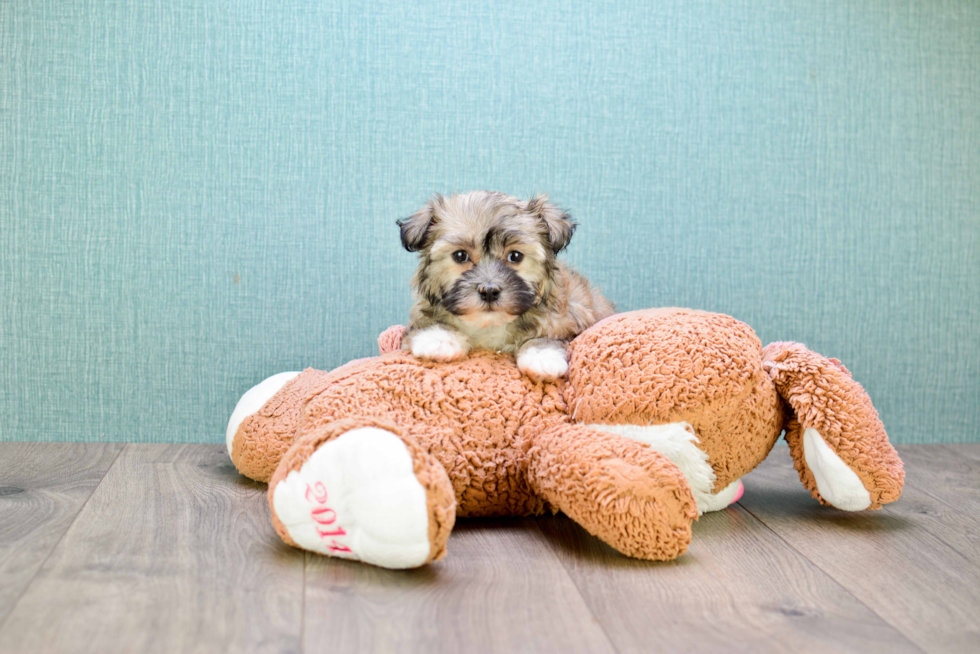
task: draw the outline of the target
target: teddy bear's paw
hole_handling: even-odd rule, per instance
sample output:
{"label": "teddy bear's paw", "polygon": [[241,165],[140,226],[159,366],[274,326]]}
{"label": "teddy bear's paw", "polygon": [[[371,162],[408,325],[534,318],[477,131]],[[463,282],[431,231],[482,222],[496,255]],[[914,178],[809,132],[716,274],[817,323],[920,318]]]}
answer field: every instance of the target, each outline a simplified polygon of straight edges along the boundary
{"label": "teddy bear's paw", "polygon": [[531,346],[524,349],[518,354],[517,363],[519,370],[534,381],[547,382],[553,381],[565,375],[568,369],[568,361],[564,351],[554,347],[544,346]]}
{"label": "teddy bear's paw", "polygon": [[673,464],[680,470],[687,480],[697,504],[698,514],[723,509],[735,500],[728,501],[727,491],[734,497],[739,482],[734,482],[714,496],[711,492],[716,480],[716,476],[710,465],[707,453],[698,447],[698,440],[694,428],[686,421],[655,425],[616,425],[594,424],[588,426],[592,429],[614,433],[644,443],[654,450],[668,457]]}
{"label": "teddy bear's paw", "polygon": [[433,544],[430,540],[430,502],[425,488],[415,474],[412,456],[403,441],[393,433],[376,427],[364,427],[351,430],[319,446],[299,468],[290,472],[273,490],[273,510],[291,539],[301,548],[326,555],[357,560],[388,568],[401,569],[421,566],[432,558]]}
{"label": "teddy bear's paw", "polygon": [[411,350],[413,355],[421,359],[443,362],[449,362],[459,360],[466,356],[469,348],[465,336],[457,332],[436,326],[415,332],[411,336]]}
{"label": "teddy bear's paw", "polygon": [[806,428],[803,433],[803,447],[806,464],[812,474],[820,496],[829,504],[838,509],[849,511],[860,511],[869,508],[872,503],[870,494],[858,476],[833,450],[815,428]]}
{"label": "teddy bear's paw", "polygon": [[712,494],[706,494],[697,498],[699,512],[704,513],[723,510],[740,499],[744,493],[744,486],[742,480],[739,479],[732,482],[718,493]]}
{"label": "teddy bear's paw", "polygon": [[249,416],[257,412],[277,393],[290,381],[299,375],[299,372],[285,372],[271,376],[250,389],[242,396],[232,413],[226,431],[226,444],[230,456],[233,451],[234,439],[242,422]]}

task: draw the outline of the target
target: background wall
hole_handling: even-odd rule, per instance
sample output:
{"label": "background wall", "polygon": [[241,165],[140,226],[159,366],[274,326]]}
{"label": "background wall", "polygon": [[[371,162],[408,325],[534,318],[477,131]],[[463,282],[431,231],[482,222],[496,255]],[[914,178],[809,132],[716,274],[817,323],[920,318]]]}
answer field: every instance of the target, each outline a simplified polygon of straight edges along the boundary
{"label": "background wall", "polygon": [[625,309],[674,304],[730,313],[754,326],[763,341],[797,340],[843,361],[869,390],[895,442],[980,441],[980,3],[903,0],[600,2],[329,2],[232,0],[35,1],[0,2],[0,439],[218,442],[239,394],[271,373],[308,366],[328,368],[374,352],[377,333],[407,316],[412,256],[400,250],[395,219],[410,214],[431,192],[490,188],[517,194],[548,191],[583,224],[567,255]]}

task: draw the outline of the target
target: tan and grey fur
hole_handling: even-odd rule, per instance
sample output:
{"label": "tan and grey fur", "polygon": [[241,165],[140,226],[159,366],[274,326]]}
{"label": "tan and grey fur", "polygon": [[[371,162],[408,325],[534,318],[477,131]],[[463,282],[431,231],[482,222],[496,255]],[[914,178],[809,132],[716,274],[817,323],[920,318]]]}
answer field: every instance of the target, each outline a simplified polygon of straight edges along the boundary
{"label": "tan and grey fur", "polygon": [[402,347],[422,358],[445,361],[460,359],[471,349],[481,348],[517,354],[520,370],[536,379],[549,380],[563,375],[566,368],[565,343],[599,320],[614,313],[614,307],[586,279],[556,258],[569,243],[577,224],[542,194],[525,201],[499,192],[479,191],[445,197],[436,194],[424,207],[410,217],[399,221],[403,246],[410,252],[419,252],[419,265],[411,281],[416,300]]}

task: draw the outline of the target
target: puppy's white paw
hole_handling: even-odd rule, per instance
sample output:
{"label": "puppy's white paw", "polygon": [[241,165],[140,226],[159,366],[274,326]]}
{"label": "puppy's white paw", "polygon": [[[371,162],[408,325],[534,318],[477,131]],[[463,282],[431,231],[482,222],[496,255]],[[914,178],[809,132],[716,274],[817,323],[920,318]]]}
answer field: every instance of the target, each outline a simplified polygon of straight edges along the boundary
{"label": "puppy's white paw", "polygon": [[442,362],[448,362],[458,360],[464,357],[468,351],[468,345],[464,336],[456,332],[440,327],[433,327],[411,334],[411,353],[418,358]]}
{"label": "puppy's white paw", "polygon": [[517,358],[517,364],[522,373],[537,381],[553,381],[565,375],[568,369],[568,363],[564,352],[554,347],[539,347],[531,346],[521,351]]}

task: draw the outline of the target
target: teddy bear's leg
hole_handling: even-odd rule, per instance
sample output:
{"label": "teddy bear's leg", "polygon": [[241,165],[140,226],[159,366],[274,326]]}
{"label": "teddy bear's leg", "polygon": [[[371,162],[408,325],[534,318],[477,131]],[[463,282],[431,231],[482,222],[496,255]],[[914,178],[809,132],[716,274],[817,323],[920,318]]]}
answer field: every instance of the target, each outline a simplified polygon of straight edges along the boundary
{"label": "teddy bear's leg", "polygon": [[698,509],[700,513],[705,513],[719,511],[724,509],[738,501],[744,493],[744,486],[741,479],[737,479],[716,493],[710,494],[702,500],[702,498],[698,498]]}
{"label": "teddy bear's leg", "polygon": [[226,428],[226,443],[232,460],[239,472],[256,481],[268,482],[285,452],[293,442],[300,427],[302,410],[308,400],[338,379],[364,365],[370,365],[370,358],[352,361],[331,371],[321,371],[309,368],[301,372],[286,372],[271,376],[250,389],[238,401]]}
{"label": "teddy bear's leg", "polygon": [[239,400],[230,418],[226,431],[226,443],[229,455],[232,455],[234,440],[243,421],[248,417],[257,412],[277,393],[290,381],[294,379],[301,373],[297,371],[279,373],[267,378],[247,391]]}
{"label": "teddy bear's leg", "polygon": [[285,454],[270,482],[268,495],[275,529],[286,543],[325,555],[356,560],[393,569],[418,567],[444,556],[448,537],[455,520],[455,494],[445,469],[393,423],[373,418],[346,418],[323,425],[300,437]]}
{"label": "teddy bear's leg", "polygon": [[889,441],[883,426],[867,394],[839,361],[821,356],[800,344],[779,342],[768,345],[763,351],[763,365],[775,383],[778,393],[790,410],[786,412],[785,436],[801,480],[814,497],[822,503],[850,511],[878,508],[900,497],[904,479],[903,464]]}
{"label": "teddy bear's leg", "polygon": [[565,513],[591,533],[626,555],[644,559],[669,560],[681,555],[690,543],[692,521],[697,518],[697,507],[689,485],[682,472],[664,455],[641,443],[607,432],[597,431],[581,425],[563,424],[538,434],[529,453],[528,476],[532,486],[549,504]]}
{"label": "teddy bear's leg", "polygon": [[734,481],[716,493],[712,492],[717,478],[708,460],[708,454],[698,447],[698,439],[693,426],[684,421],[654,425],[621,425],[589,424],[588,429],[613,433],[644,444],[669,458],[682,472],[690,486],[700,514],[724,509],[739,499],[743,491],[743,485],[740,479]]}

